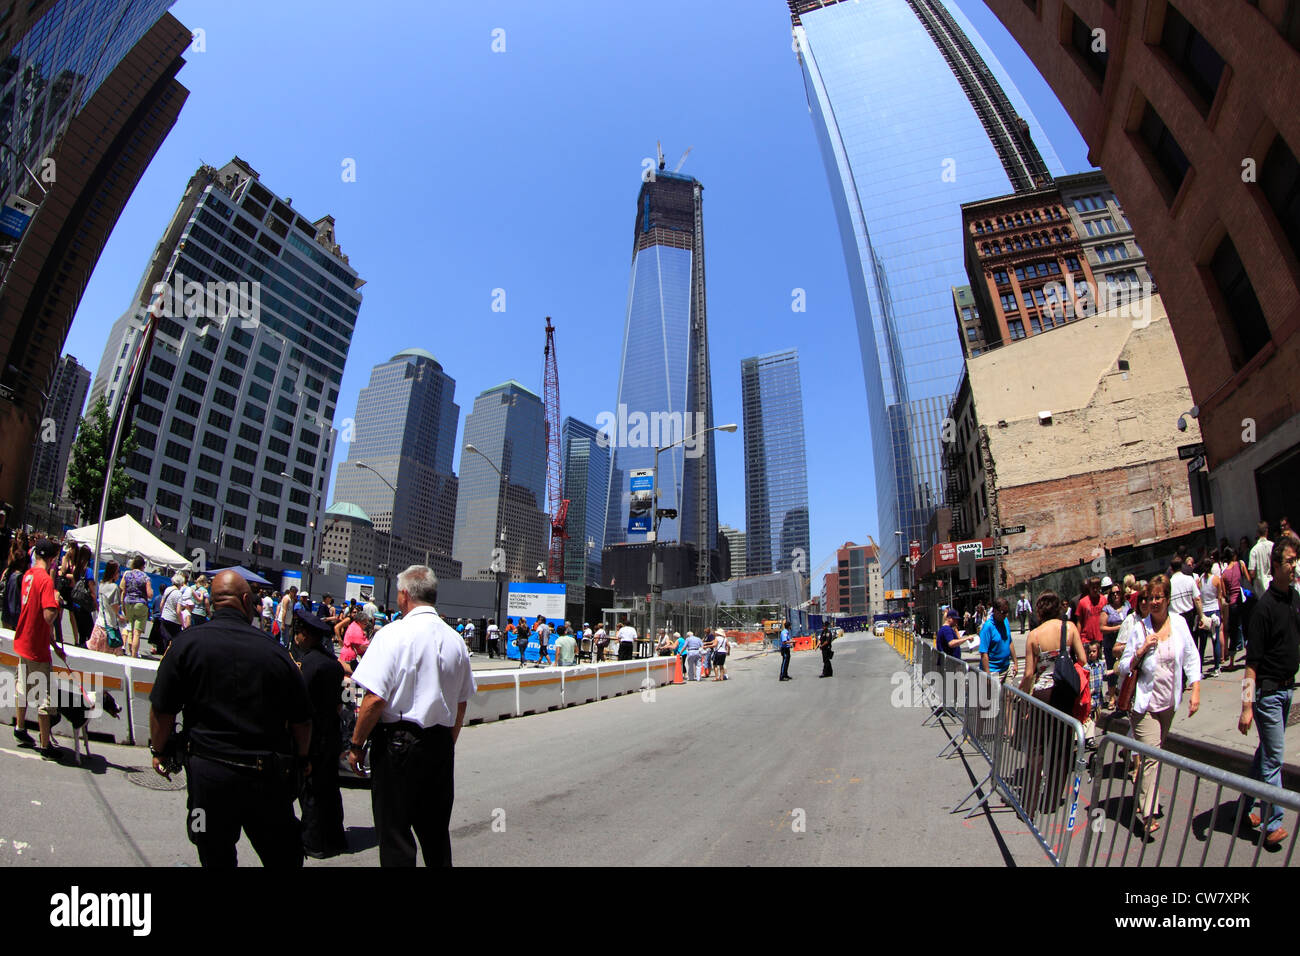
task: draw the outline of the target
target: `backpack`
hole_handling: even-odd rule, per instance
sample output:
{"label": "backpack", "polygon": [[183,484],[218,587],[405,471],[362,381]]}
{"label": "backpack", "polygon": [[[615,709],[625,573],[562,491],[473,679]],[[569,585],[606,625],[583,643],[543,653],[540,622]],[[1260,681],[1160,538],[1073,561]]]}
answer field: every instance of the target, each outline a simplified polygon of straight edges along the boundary
{"label": "backpack", "polygon": [[1053,682],[1048,704],[1065,714],[1073,714],[1079,702],[1081,694],[1081,684],[1080,675],[1073,660],[1073,655],[1067,640],[1068,633],[1067,624],[1063,619],[1061,623],[1060,652],[1053,666]]}

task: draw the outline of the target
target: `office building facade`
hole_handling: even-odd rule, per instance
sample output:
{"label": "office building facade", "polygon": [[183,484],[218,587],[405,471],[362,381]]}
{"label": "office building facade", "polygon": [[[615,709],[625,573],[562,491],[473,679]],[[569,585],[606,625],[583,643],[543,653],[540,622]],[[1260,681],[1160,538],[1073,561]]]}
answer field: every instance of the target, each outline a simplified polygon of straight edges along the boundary
{"label": "office building facade", "polygon": [[[455,382],[430,352],[412,347],[373,367],[368,385],[359,393],[354,423],[347,447],[347,458],[339,464],[332,492],[335,500],[355,505],[369,517],[377,534],[395,534],[395,541],[421,554],[428,551],[432,568],[440,579],[453,577],[453,539],[458,482],[452,471],[460,409],[454,400]],[[397,488],[395,494],[385,480]]]}
{"label": "office building facade", "polygon": [[873,546],[846,542],[837,552],[837,568],[823,577],[822,600],[825,613],[857,616],[884,611],[884,596],[879,551]]}
{"label": "office building facade", "polygon": [[741,361],[741,380],[744,438],[746,509],[746,573],[752,575],[792,570],[807,572],[810,543],[807,473],[802,394],[797,349],[791,349],[748,358]]}
{"label": "office building facade", "polygon": [[167,10],[172,0],[67,0],[0,5],[0,136],[7,148],[0,151],[0,195],[12,208],[0,233],[0,506],[22,508],[43,409],[69,329],[96,262],[126,202],[176,120],[188,93],[175,79],[192,36]]}
{"label": "office building facade", "polygon": [[28,491],[29,496],[38,496],[46,503],[62,494],[65,487],[69,460],[90,381],[90,371],[80,365],[73,356],[64,356],[60,360],[41,422]]}
{"label": "office building facade", "polygon": [[[140,444],[127,466],[134,483],[126,507],[139,520],[158,526],[175,546],[215,543],[220,550],[244,551],[253,561],[305,566],[312,554],[336,437],[333,429],[339,385],[361,302],[359,277],[337,244],[330,215],[311,222],[264,186],[252,166],[237,157],[220,169],[203,165],[193,177],[145,273],[119,334],[110,335],[102,391],[115,411],[125,402]],[[160,315],[135,396],[124,394],[145,331],[145,313],[151,307]]]}
{"label": "office building facade", "polygon": [[606,493],[609,483],[610,451],[599,439],[599,433],[596,428],[571,417],[565,417],[561,431],[563,498],[569,501],[566,530],[568,535],[565,545],[565,583],[573,588],[601,584],[601,559],[607,509]]}
{"label": "office building facade", "polygon": [[729,578],[744,577],[748,573],[746,559],[746,532],[726,525],[719,525],[719,536],[728,542],[730,560],[729,565]]}
{"label": "office building facade", "polygon": [[985,44],[960,13],[937,0],[789,0],[797,52],[815,130],[823,154],[847,265],[867,388],[868,420],[876,469],[876,494],[886,570],[896,582],[905,578],[894,531],[902,530],[906,541],[920,537],[941,494],[941,422],[962,368],[963,351],[951,334],[951,287],[965,282],[961,242],[951,229],[961,203],[1006,191],[1039,189],[1063,171],[1027,106]]}
{"label": "office building facade", "polygon": [[697,583],[707,583],[718,574],[715,450],[708,344],[702,222],[702,185],[695,179],[660,169],[640,187],[634,231],[633,257],[615,411],[600,423],[614,449],[608,492],[604,546],[613,547],[645,540],[643,533],[629,533],[630,472],[655,467],[655,449],[699,434],[700,438],[659,455],[659,508],[678,511],[678,517],[661,521],[658,540],[694,547]]}
{"label": "office building facade", "polygon": [[[1120,197],[1160,289],[1200,418],[1216,524],[1232,541],[1266,519],[1273,526],[1300,511],[1300,398],[1291,384],[1300,356],[1300,115],[1295,103],[1300,84],[1300,12],[1291,0],[1258,0],[1228,4],[1213,0],[1133,0],[1117,4],[1094,0],[988,0],[988,5],[1042,73],[1090,147],[1092,157]],[[1094,49],[1094,31],[1104,31],[1105,49]]]}
{"label": "office building facade", "polygon": [[503,560],[498,567],[516,581],[544,581],[548,554],[550,523],[544,504],[547,460],[545,414],[542,399],[516,381],[507,381],[478,395],[465,423],[464,444],[475,446],[482,455],[462,450],[455,522],[453,553],[465,580],[493,580],[494,549],[501,548]]}

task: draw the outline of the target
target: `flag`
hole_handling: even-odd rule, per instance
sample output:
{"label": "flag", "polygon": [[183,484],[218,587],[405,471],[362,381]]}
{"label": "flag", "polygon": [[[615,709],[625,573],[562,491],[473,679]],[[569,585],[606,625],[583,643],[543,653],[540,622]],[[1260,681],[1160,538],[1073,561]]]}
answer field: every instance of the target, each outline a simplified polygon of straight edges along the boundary
{"label": "flag", "polygon": [[163,527],[163,523],[157,512],[156,502],[153,507],[152,516],[152,522],[156,527],[160,529]]}
{"label": "flag", "polygon": [[252,544],[252,552],[255,556],[259,554],[260,544],[260,532],[256,532]]}

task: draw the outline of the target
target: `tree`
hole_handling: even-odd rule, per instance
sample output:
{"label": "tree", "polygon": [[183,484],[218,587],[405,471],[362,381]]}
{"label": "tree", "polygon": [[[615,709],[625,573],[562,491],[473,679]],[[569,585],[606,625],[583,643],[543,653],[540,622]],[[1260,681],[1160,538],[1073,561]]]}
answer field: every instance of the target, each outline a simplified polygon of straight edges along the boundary
{"label": "tree", "polygon": [[[113,437],[113,423],[110,419],[106,400],[102,396],[79,422],[78,431],[71,453],[68,477],[68,497],[78,508],[84,521],[97,522],[103,494],[106,466]],[[133,425],[121,444],[113,474],[106,520],[125,514],[125,503],[132,481],[126,470],[126,462],[137,449],[137,439]]]}

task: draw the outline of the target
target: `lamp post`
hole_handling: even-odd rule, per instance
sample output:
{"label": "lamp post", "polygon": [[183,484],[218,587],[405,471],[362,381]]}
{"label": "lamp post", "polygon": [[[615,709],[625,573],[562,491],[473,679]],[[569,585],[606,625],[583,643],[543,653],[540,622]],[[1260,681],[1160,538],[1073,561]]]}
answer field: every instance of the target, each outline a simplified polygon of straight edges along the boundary
{"label": "lamp post", "polygon": [[[503,474],[500,468],[484,453],[471,443],[466,443],[464,450],[479,455],[498,475],[500,484],[497,503],[497,508],[494,531],[494,539],[501,550],[504,559],[504,533],[501,528],[501,522],[505,491],[508,484],[508,475]],[[495,618],[504,635],[504,621],[501,611],[502,574],[505,569],[496,567],[493,559],[492,568],[497,584],[497,589],[495,607]]]}
{"label": "lamp post", "polygon": [[386,578],[385,607],[391,606],[390,600],[391,582],[391,555],[395,526],[395,516],[397,493],[396,487],[374,468],[363,461],[356,461],[355,465],[372,473],[393,491],[393,502],[390,517],[390,527],[388,535],[387,556],[384,568]]}
{"label": "lamp post", "polygon": [[738,427],[735,422],[706,429],[655,450],[652,488],[653,532],[650,568],[650,617],[647,638],[652,641],[656,640],[656,588],[660,589],[658,567],[657,552],[661,511],[658,506],[658,458],[661,453],[700,437],[711,431],[722,431],[734,434]]}
{"label": "lamp post", "polygon": [[[314,582],[314,567],[316,548],[316,529],[317,521],[313,520],[308,522],[311,532],[308,559],[308,577],[307,590],[309,594],[314,594],[313,586]],[[319,507],[319,493],[308,485],[285,472],[281,472],[280,475],[308,491],[314,496],[314,505],[311,516],[316,517]]]}

